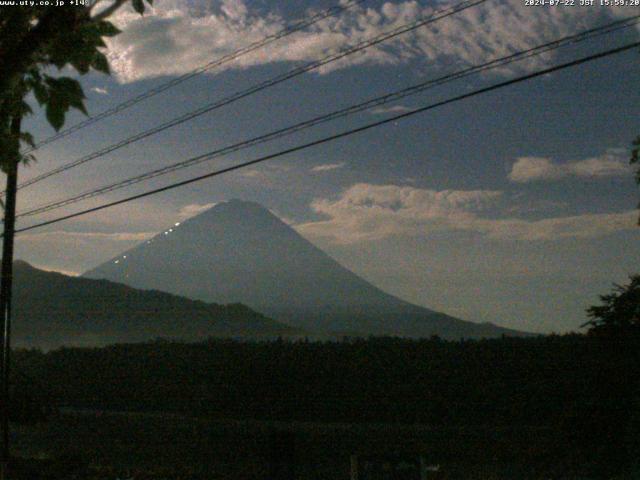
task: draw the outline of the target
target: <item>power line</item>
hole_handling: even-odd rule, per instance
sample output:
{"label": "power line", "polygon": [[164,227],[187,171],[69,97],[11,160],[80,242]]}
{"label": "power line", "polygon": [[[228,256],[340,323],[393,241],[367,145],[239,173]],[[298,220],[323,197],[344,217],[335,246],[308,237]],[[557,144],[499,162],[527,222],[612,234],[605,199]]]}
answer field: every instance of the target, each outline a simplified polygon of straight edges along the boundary
{"label": "power line", "polygon": [[115,106],[59,132],[41,141],[31,148],[25,151],[25,154],[58,140],[111,116],[125,110],[138,103],[152,97],[210,70],[232,61],[240,57],[253,52],[280,39],[300,31],[321,21],[351,8],[368,0],[353,0],[343,5],[337,5],[316,14],[307,19],[301,20],[271,35],[212,61],[189,72],[138,95]]}
{"label": "power line", "polygon": [[310,148],[403,119],[443,106],[492,91],[568,68],[620,53],[640,46],[640,41],[629,44],[548,68],[502,82],[422,107],[382,120],[368,124],[301,145],[208,173],[139,194],[60,217],[16,230],[17,234],[56,223],[150,196],[203,180],[224,174],[273,159]]}
{"label": "power line", "polygon": [[36,215],[130,186],[135,184],[232,153],[301,131],[317,125],[395,101],[422,92],[430,88],[519,61],[534,57],[570,44],[575,44],[639,24],[640,14],[567,36],[529,49],[473,66],[387,94],[323,115],[256,137],[201,155],[116,182],[58,201],[40,206],[18,214],[17,218]]}
{"label": "power line", "polygon": [[100,157],[172,127],[234,102],[270,87],[353,54],[370,47],[425,25],[439,20],[481,3],[488,0],[466,0],[447,9],[441,10],[403,25],[340,51],[334,54],[330,54],[318,60],[296,68],[217,101],[206,105],[198,109],[171,120],[148,130],[144,131],[57,168],[19,184],[19,188],[23,188]]}
{"label": "power line", "polygon": [[54,169],[21,183],[18,187],[22,188],[32,185],[52,176],[56,175],[103,156],[131,144],[220,108],[298,76],[326,65],[423,26],[440,20],[487,1],[488,0],[465,0],[453,6],[423,17],[361,42],[315,61],[254,85],[246,89],[182,115],[150,129],[137,134]]}

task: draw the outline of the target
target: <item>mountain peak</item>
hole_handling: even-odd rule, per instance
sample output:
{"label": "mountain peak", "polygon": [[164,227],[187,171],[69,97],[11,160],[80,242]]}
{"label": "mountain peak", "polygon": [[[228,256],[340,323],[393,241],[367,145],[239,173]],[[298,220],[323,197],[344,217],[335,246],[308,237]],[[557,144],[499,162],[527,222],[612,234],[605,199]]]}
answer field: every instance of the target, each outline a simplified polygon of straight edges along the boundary
{"label": "mountain peak", "polygon": [[234,198],[226,201],[216,203],[210,208],[202,212],[205,213],[220,211],[226,211],[230,210],[235,211],[252,211],[271,212],[267,208],[260,204],[256,202],[239,199]]}
{"label": "mountain peak", "polygon": [[255,202],[236,199],[231,199],[231,200],[220,202],[190,218],[187,221],[206,218],[210,219],[218,217],[222,215],[237,215],[240,219],[249,216],[265,216],[277,218],[269,209]]}
{"label": "mountain peak", "polygon": [[243,231],[242,235],[246,237],[249,231],[257,231],[261,230],[281,235],[294,232],[283,222],[267,208],[255,202],[236,199],[218,203],[206,210],[186,220],[180,224],[180,230],[198,229],[202,232],[210,230],[229,230],[234,231],[239,229]]}
{"label": "mountain peak", "polygon": [[223,206],[240,210],[252,210],[269,211],[269,210],[257,202],[249,201],[235,198],[218,204],[215,206]]}
{"label": "mountain peak", "polygon": [[465,322],[431,310],[410,304],[380,290],[344,267],[304,238],[270,211],[258,203],[235,199],[220,203],[84,274],[88,278],[100,278],[126,284],[135,288],[161,290],[194,299],[225,304],[240,302],[277,320],[305,329],[325,332],[342,331],[376,334],[427,336],[434,334],[449,338],[500,335],[500,329]]}

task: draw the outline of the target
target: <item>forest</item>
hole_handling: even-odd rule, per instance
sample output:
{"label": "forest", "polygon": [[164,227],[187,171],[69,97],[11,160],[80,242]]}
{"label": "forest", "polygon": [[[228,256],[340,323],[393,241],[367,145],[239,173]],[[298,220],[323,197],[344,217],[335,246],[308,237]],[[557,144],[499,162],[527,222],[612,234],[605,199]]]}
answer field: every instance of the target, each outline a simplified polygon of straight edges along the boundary
{"label": "forest", "polygon": [[[288,423],[297,422],[357,425],[420,425],[434,428],[428,449],[446,459],[456,450],[457,461],[500,458],[545,469],[568,471],[607,479],[633,470],[640,437],[640,343],[637,336],[623,337],[572,334],[486,340],[444,341],[436,337],[423,340],[392,338],[345,338],[340,342],[283,341],[253,342],[213,339],[199,343],[183,343],[163,340],[98,348],[63,348],[51,351],[23,350],[16,352],[15,395],[22,395],[23,421],[59,416],[61,411],[101,413],[172,414],[218,421],[226,419]],[[511,433],[496,436],[497,430]]]}

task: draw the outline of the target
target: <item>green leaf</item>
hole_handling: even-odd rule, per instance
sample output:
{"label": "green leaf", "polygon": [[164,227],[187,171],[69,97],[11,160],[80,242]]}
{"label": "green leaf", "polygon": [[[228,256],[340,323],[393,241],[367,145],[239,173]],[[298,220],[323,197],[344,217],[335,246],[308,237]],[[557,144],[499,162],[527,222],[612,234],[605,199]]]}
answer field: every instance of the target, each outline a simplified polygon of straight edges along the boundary
{"label": "green leaf", "polygon": [[142,15],[143,14],[145,9],[143,0],[132,0],[132,5],[135,11],[138,13]]}
{"label": "green leaf", "polygon": [[69,106],[73,107],[88,115],[83,100],[86,98],[80,83],[74,79],[66,77],[63,77],[58,79],[60,90]]}
{"label": "green leaf", "polygon": [[20,162],[25,165],[28,165],[32,163],[35,163],[36,159],[34,155],[32,154],[20,154]]}
{"label": "green leaf", "polygon": [[48,91],[49,95],[46,104],[46,113],[49,123],[58,131],[64,123],[66,112],[72,107],[77,109],[87,114],[84,104],[85,95],[80,84],[77,80],[67,77],[54,78],[47,75],[45,81],[50,89]]}
{"label": "green leaf", "polygon": [[48,100],[49,96],[47,89],[41,81],[33,83],[33,89],[34,95],[39,104],[41,105],[45,104]]}
{"label": "green leaf", "polygon": [[100,52],[96,52],[92,65],[95,70],[99,71],[108,75],[110,74],[110,70],[108,61],[106,56]]}
{"label": "green leaf", "polygon": [[81,84],[76,80],[72,78],[68,77],[63,77],[55,78],[49,77],[47,80],[49,84],[51,89],[56,91],[58,93],[65,95],[69,98],[74,98],[83,99],[85,98],[83,90]]}
{"label": "green leaf", "polygon": [[20,139],[25,143],[31,147],[35,147],[35,145],[34,138],[32,134],[28,132],[21,132],[20,135]]}
{"label": "green leaf", "polygon": [[110,22],[106,21],[101,21],[95,25],[97,32],[100,36],[108,37],[112,37],[117,35],[122,32]]}
{"label": "green leaf", "polygon": [[33,114],[33,111],[31,107],[27,102],[23,101],[20,109],[23,117],[24,116],[25,116]]}
{"label": "green leaf", "polygon": [[69,103],[70,106],[75,108],[83,113],[88,116],[88,113],[85,106],[83,101],[79,99],[72,99]]}
{"label": "green leaf", "polygon": [[83,60],[78,60],[71,62],[71,64],[79,73],[83,75],[89,72],[89,71],[91,64],[89,61]]}
{"label": "green leaf", "polygon": [[64,123],[66,110],[62,105],[51,98],[46,107],[46,115],[47,119],[52,126],[56,131],[60,130]]}
{"label": "green leaf", "polygon": [[638,136],[632,143],[632,155],[630,161],[631,164],[640,163],[640,136]]}

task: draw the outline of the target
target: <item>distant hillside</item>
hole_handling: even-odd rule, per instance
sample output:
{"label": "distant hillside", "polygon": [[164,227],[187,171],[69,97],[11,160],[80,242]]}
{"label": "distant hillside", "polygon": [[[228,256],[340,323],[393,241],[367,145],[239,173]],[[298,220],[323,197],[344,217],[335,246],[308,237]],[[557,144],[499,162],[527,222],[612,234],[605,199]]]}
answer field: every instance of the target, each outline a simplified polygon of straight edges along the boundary
{"label": "distant hillside", "polygon": [[210,336],[227,337],[266,337],[296,333],[294,329],[269,319],[241,304],[221,305],[204,303],[157,291],[145,291],[103,280],[92,280],[39,270],[22,261],[16,261],[14,268],[14,319],[13,323],[14,343],[19,346],[38,346],[49,348],[61,345],[102,345],[108,343],[142,341],[159,337],[189,340],[205,339]]}
{"label": "distant hillside", "polygon": [[380,290],[344,267],[308,241],[266,209],[256,203],[233,200],[218,205],[170,229],[84,274],[88,278],[103,278],[140,288],[157,289],[196,299],[221,303],[239,302],[280,321],[311,331],[324,333],[333,332],[420,337],[435,335],[451,339],[519,335],[523,333],[492,325],[468,322],[403,301]]}

